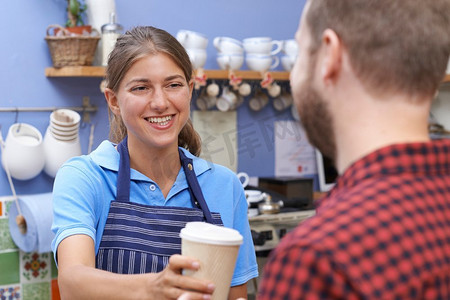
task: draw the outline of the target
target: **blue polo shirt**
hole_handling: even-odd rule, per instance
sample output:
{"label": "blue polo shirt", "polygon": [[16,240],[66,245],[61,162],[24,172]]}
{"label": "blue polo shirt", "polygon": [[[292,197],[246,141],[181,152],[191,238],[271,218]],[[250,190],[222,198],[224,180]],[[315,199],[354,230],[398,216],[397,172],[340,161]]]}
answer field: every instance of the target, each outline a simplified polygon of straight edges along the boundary
{"label": "blue polo shirt", "polygon": [[[116,186],[120,156],[113,143],[104,140],[92,154],[72,158],[61,167],[56,176],[53,191],[53,203],[54,217],[52,229],[56,235],[52,243],[52,249],[56,259],[56,251],[60,242],[66,237],[77,234],[84,234],[89,236],[95,241],[95,250],[97,254],[111,203],[116,197]],[[237,176],[230,170],[222,166],[208,162],[189,153],[186,149],[182,149],[188,158],[192,158],[196,176],[210,211],[220,213],[224,226],[238,230],[243,237],[244,241],[240,248],[231,284],[233,286],[242,284],[253,278],[258,276],[258,271],[255,253],[247,216],[247,204],[243,188]],[[177,177],[166,199],[156,183],[141,173],[133,169],[130,170],[130,201],[146,205],[165,206],[175,206],[193,208],[184,171],[181,167]]]}

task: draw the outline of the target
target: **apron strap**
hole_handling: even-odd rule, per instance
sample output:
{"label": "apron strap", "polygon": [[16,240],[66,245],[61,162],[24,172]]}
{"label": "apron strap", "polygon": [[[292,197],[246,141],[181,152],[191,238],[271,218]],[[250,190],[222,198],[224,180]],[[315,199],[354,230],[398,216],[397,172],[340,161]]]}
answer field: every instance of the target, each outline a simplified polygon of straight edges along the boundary
{"label": "apron strap", "polygon": [[117,192],[116,201],[124,201],[128,202],[130,197],[130,171],[129,154],[127,144],[127,136],[117,146],[120,156],[117,184]]}
{"label": "apron strap", "polygon": [[[188,185],[188,190],[195,206],[198,204],[203,212],[205,218],[208,223],[214,224],[213,218],[205,200],[193,168],[193,160],[187,157],[181,149],[179,149],[180,160],[183,167]],[[129,153],[127,145],[127,136],[117,146],[120,157],[117,184],[117,193],[116,200],[128,202],[130,197],[130,172]]]}
{"label": "apron strap", "polygon": [[194,170],[193,164],[193,160],[187,157],[181,149],[179,149],[179,153],[181,161],[185,174],[188,184],[188,188],[192,198],[192,195],[194,200],[198,203],[203,212],[208,223],[214,224],[213,218],[205,200],[199,184]]}

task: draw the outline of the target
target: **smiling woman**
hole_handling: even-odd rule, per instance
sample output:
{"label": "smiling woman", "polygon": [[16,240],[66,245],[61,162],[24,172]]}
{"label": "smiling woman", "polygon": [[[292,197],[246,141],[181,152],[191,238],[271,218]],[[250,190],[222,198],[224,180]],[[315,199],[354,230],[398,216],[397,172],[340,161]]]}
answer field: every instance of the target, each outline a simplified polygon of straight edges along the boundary
{"label": "smiling woman", "polygon": [[[240,248],[230,288],[229,298],[246,297],[248,280],[258,275],[255,254],[247,217],[247,203],[242,185],[234,173],[222,166],[207,162],[197,157],[200,152],[200,140],[190,121],[190,104],[193,86],[191,64],[187,53],[174,37],[162,30],[152,27],[137,27],[120,36],[110,56],[106,70],[107,85],[105,95],[111,114],[111,141],[105,141],[89,155],[70,159],[57,174],[54,187],[54,224],[55,238],[52,245],[59,267],[59,283],[62,295],[78,298],[104,298],[175,299],[187,291],[194,297],[210,297],[214,290],[213,281],[182,277],[182,269],[198,270],[199,262],[195,259],[179,255],[181,250],[179,232],[188,222],[201,221],[236,229],[245,239]],[[79,290],[80,283],[87,288]]]}

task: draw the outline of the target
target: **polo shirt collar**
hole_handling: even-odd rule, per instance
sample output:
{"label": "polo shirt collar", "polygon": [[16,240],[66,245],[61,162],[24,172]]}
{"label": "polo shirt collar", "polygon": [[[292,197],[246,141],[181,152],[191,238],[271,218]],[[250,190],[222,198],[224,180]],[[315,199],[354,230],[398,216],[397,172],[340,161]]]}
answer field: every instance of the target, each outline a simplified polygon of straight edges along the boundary
{"label": "polo shirt collar", "polygon": [[[106,140],[100,144],[96,150],[95,150],[89,155],[93,161],[101,167],[113,171],[118,172],[120,156],[116,148],[115,149],[116,144]],[[193,159],[193,164],[196,176],[198,176],[211,168],[210,163],[202,159],[195,156],[185,149],[180,147],[187,157]],[[132,169],[130,173],[131,180],[140,180],[150,182],[154,182],[147,177],[136,170]],[[177,182],[182,181],[186,182],[186,178],[182,169],[182,167],[180,173],[177,178]]]}

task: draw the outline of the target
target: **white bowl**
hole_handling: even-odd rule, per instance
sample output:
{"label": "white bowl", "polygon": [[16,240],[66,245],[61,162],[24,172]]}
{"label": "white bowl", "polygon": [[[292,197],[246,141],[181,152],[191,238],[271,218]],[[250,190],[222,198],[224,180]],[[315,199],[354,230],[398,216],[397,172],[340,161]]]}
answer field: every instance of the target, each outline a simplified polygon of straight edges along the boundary
{"label": "white bowl", "polygon": [[67,109],[60,109],[53,111],[50,115],[50,120],[51,124],[54,124],[63,127],[71,127],[78,126],[79,123],[81,118],[79,114],[75,111]]}
{"label": "white bowl", "polygon": [[62,165],[66,161],[71,158],[82,154],[81,149],[81,145],[78,136],[73,140],[69,141],[64,141],[56,139],[51,133],[49,127],[44,136],[43,147],[44,145],[45,161],[44,172],[51,177],[55,177],[58,170]]}

